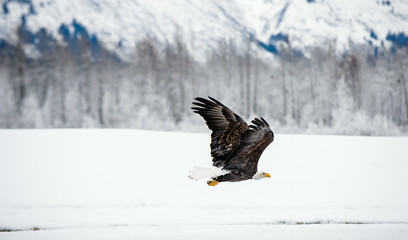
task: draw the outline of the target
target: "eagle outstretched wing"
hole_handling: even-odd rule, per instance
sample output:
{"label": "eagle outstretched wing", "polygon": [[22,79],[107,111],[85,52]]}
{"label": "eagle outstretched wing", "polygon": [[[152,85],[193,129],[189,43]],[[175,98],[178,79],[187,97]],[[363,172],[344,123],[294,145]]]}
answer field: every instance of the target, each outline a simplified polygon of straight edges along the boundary
{"label": "eagle outstretched wing", "polygon": [[211,154],[213,158],[213,166],[225,168],[231,155],[236,148],[240,145],[242,133],[248,130],[248,125],[243,119],[227,107],[215,99],[209,97],[210,100],[198,97],[194,99],[197,101],[192,103],[196,106],[191,108],[204,118],[209,129],[212,130],[211,139]]}
{"label": "eagle outstretched wing", "polygon": [[241,169],[245,168],[249,174],[253,174],[257,171],[257,167],[259,159],[261,155],[266,148],[274,139],[274,134],[269,125],[263,118],[255,118],[252,123],[246,131],[242,133],[240,143],[230,156],[229,159],[223,169]]}

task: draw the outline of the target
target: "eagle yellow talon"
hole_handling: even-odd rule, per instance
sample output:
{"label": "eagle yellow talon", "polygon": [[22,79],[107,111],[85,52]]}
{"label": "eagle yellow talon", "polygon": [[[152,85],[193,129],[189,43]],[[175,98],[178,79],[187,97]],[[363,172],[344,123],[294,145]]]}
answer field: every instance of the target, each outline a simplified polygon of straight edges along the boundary
{"label": "eagle yellow talon", "polygon": [[206,182],[208,183],[207,184],[210,186],[216,186],[219,182],[215,180],[210,180]]}

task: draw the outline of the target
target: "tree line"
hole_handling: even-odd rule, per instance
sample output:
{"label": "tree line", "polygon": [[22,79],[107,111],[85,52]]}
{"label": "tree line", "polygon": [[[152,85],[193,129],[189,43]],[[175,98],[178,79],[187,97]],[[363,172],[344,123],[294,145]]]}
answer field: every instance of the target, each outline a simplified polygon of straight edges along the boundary
{"label": "tree line", "polygon": [[373,135],[398,134],[406,132],[408,121],[408,96],[407,92],[408,60],[408,46],[386,49],[379,49],[370,45],[350,45],[348,53],[338,54],[335,41],[328,41],[322,45],[309,50],[310,56],[302,56],[292,49],[289,40],[279,45],[279,55],[269,55],[254,42],[248,39],[232,40],[219,40],[216,48],[207,52],[203,59],[196,59],[189,50],[180,33],[176,33],[172,41],[161,43],[151,36],[137,42],[135,50],[129,59],[123,60],[101,45],[97,59],[92,56],[92,46],[87,41],[78,39],[76,52],[66,45],[51,40],[43,43],[39,56],[33,58],[27,52],[27,45],[20,39],[0,54],[0,128],[78,128],[85,127],[154,129],[159,130],[201,130],[202,120],[193,114],[190,109],[193,98],[197,96],[212,96],[223,102],[246,119],[261,115],[283,132],[333,133]]}

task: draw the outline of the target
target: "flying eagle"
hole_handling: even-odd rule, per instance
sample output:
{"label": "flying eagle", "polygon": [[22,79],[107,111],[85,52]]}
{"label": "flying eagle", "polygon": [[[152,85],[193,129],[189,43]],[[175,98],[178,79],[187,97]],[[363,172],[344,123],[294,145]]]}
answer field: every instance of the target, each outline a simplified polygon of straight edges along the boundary
{"label": "flying eagle", "polygon": [[193,103],[193,110],[204,118],[209,129],[212,130],[210,147],[213,164],[217,169],[196,168],[191,170],[189,177],[195,180],[202,178],[211,177],[212,180],[207,181],[207,185],[214,186],[221,182],[235,182],[252,179],[258,180],[267,177],[271,177],[269,173],[257,171],[258,160],[265,149],[274,139],[274,134],[267,122],[263,118],[251,120],[253,125],[249,125],[239,116],[220,102],[213,98],[206,99],[197,97]]}

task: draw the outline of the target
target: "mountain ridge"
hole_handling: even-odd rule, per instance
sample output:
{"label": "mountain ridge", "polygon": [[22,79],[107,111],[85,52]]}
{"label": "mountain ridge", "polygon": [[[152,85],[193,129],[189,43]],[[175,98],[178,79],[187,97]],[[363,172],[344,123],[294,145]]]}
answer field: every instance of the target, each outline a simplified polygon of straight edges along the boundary
{"label": "mountain ridge", "polygon": [[[109,0],[99,1],[88,0],[82,1],[5,0],[2,4],[0,23],[0,40],[14,45],[17,41],[16,30],[20,25],[34,35],[43,29],[59,42],[64,42],[64,36],[61,32],[61,28],[65,28],[65,33],[75,34],[78,24],[99,42],[103,42],[108,49],[124,56],[134,51],[136,42],[151,36],[163,45],[167,42],[174,42],[175,35],[179,34],[189,51],[196,58],[201,58],[208,52],[215,49],[220,40],[235,41],[241,44],[248,40],[257,43],[264,52],[278,54],[280,44],[287,44],[307,57],[310,48],[323,45],[333,40],[337,52],[342,53],[348,50],[351,44],[360,44],[387,49],[404,46],[408,43],[408,3],[400,0],[388,1],[359,1],[345,0],[340,3],[322,0],[268,1],[257,0],[250,3],[244,0],[230,1],[183,1],[179,0],[141,1],[113,1]],[[35,44],[35,38],[31,44]]]}

